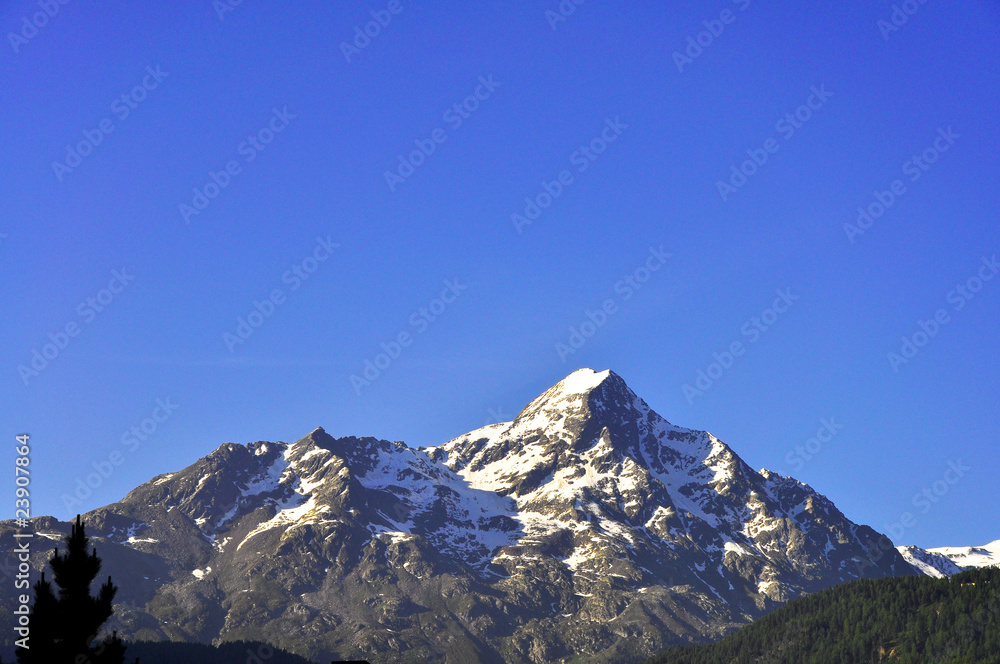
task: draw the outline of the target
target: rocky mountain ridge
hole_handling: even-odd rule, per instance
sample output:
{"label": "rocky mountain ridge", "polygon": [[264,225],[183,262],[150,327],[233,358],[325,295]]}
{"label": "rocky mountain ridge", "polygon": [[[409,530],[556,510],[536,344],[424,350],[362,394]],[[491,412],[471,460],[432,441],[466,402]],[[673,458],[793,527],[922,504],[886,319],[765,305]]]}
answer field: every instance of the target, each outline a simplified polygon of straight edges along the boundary
{"label": "rocky mountain ridge", "polygon": [[[830,501],[800,481],[748,467],[732,449],[709,433],[674,426],[653,411],[615,373],[579,369],[532,401],[510,422],[490,425],[434,447],[417,449],[375,438],[333,437],[321,428],[294,442],[228,443],[181,471],[154,477],[120,501],[85,514],[88,529],[120,588],[122,631],[136,638],[212,642],[245,638],[265,641],[318,660],[361,658],[374,662],[506,662],[513,663],[631,661],[680,643],[701,642],[729,632],[795,597],[855,578],[913,574],[913,569],[879,532],[850,522]],[[69,526],[45,516],[32,521],[39,536],[58,539]],[[0,551],[13,547],[12,523],[0,523]],[[40,552],[31,563],[40,570],[48,557]]]}
{"label": "rocky mountain ridge", "polygon": [[977,547],[941,547],[926,549],[914,546],[900,546],[896,548],[904,559],[920,572],[926,575],[937,578],[948,577],[966,570],[979,568],[1000,566],[1000,539],[989,544]]}

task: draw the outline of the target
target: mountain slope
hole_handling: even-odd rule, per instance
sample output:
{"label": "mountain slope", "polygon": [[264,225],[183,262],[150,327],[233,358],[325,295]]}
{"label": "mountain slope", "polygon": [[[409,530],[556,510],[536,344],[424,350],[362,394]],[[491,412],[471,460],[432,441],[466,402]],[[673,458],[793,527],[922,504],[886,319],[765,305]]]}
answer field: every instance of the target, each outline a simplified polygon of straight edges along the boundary
{"label": "mountain slope", "polygon": [[989,544],[979,547],[943,547],[928,549],[924,549],[914,546],[902,546],[896,548],[906,561],[921,573],[937,578],[948,576],[970,569],[1000,566],[1000,539]]}
{"label": "mountain slope", "polygon": [[1000,664],[1000,569],[979,569],[962,573],[950,579],[936,579],[915,577],[856,581],[797,600],[715,644],[673,649],[649,660],[646,664],[746,664],[760,662],[775,664],[866,662],[889,661],[900,664],[923,664],[929,662]]}
{"label": "mountain slope", "polygon": [[[575,372],[528,404],[511,422],[491,425],[426,450],[371,438],[333,437],[320,428],[294,443],[226,444],[182,471],[154,477],[118,502],[86,514],[87,526],[121,590],[123,630],[136,638],[189,641],[262,640],[308,657],[424,662],[526,662],[635,660],[674,644],[700,642],[726,634],[795,597],[852,579],[915,573],[883,536],[846,518],[830,501],[797,480],[749,468],[732,449],[708,433],[676,427],[655,413],[615,374],[584,369]],[[40,535],[57,538],[68,526],[47,517],[32,520]],[[0,526],[0,551],[14,546],[10,521]],[[40,570],[48,556],[39,552],[32,562]]]}
{"label": "mountain slope", "polygon": [[267,662],[267,664],[310,664],[309,660],[281,651],[276,651],[266,644],[251,642],[231,642],[217,648],[202,644],[159,642],[134,642],[127,645],[126,662],[133,662],[137,657],[142,664],[176,664],[180,662],[187,664],[246,664]]}

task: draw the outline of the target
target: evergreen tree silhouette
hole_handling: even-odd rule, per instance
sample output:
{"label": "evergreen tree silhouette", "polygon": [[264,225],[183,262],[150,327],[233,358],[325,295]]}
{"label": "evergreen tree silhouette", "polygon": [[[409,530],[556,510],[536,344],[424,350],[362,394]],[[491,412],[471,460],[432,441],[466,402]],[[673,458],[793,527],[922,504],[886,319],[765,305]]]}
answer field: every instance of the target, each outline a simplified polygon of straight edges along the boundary
{"label": "evergreen tree silhouette", "polygon": [[19,664],[124,664],[125,646],[116,633],[95,643],[100,628],[113,613],[112,603],[117,590],[109,578],[100,588],[96,596],[91,596],[90,588],[101,567],[101,560],[97,557],[96,546],[89,555],[84,527],[78,514],[70,535],[65,538],[66,552],[61,556],[57,548],[50,562],[54,582],[59,589],[57,596],[53,591],[52,583],[46,580],[44,572],[34,587],[35,600],[30,613],[30,648],[16,650]]}

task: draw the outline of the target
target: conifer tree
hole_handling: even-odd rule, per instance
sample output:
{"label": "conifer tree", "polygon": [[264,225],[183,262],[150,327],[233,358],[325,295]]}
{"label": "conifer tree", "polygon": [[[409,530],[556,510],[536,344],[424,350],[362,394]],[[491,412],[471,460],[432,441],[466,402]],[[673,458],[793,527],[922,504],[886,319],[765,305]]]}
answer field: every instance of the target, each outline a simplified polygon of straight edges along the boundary
{"label": "conifer tree", "polygon": [[77,514],[77,520],[65,542],[67,551],[61,556],[57,548],[50,562],[54,584],[59,587],[58,596],[44,574],[34,586],[35,600],[31,610],[31,635],[28,649],[17,649],[17,659],[20,664],[124,664],[125,646],[116,633],[98,642],[96,638],[101,627],[113,613],[112,603],[117,590],[110,578],[100,588],[96,596],[90,595],[90,588],[101,567],[101,560],[97,557],[96,546],[88,555],[84,526]]}

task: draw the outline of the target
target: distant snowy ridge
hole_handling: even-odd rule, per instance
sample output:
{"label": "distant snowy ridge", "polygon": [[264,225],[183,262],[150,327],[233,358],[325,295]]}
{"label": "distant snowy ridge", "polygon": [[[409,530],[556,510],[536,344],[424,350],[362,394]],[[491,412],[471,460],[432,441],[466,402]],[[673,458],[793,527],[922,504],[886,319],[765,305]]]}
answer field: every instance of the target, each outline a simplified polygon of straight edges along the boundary
{"label": "distant snowy ridge", "polygon": [[1000,565],[1000,539],[988,544],[977,547],[943,547],[924,549],[914,546],[901,546],[896,548],[906,561],[923,574],[937,578],[947,577],[965,570],[970,569],[996,566]]}

